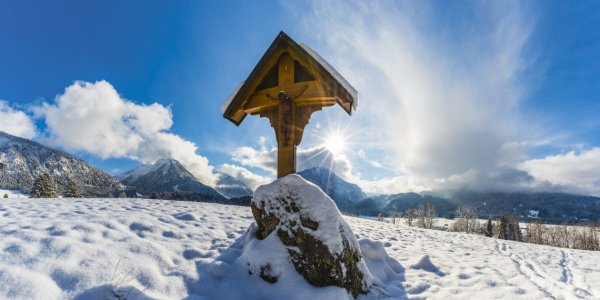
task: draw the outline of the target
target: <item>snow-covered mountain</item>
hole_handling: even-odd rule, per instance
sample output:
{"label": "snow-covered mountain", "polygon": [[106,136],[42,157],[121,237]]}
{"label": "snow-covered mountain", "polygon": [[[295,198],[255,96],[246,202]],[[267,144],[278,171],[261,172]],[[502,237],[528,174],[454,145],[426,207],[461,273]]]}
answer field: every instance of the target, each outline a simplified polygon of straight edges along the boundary
{"label": "snow-covered mountain", "polygon": [[308,181],[320,187],[328,196],[332,198],[341,210],[347,210],[352,207],[362,199],[366,198],[366,194],[362,191],[358,185],[350,183],[342,179],[329,169],[316,167],[299,172],[297,173]]}
{"label": "snow-covered mountain", "polygon": [[457,190],[459,191],[444,192],[445,196],[449,201],[458,205],[465,203],[470,205],[477,209],[481,217],[489,215],[498,216],[504,213],[519,214],[517,215],[526,216],[530,215],[530,211],[537,211],[536,216],[547,221],[558,222],[565,220],[573,221],[586,220],[591,220],[596,221],[600,220],[600,197],[578,195],[559,193],[537,192],[479,192],[464,190]]}
{"label": "snow-covered mountain", "polygon": [[153,164],[143,164],[125,173],[115,176],[118,179],[124,184],[133,187],[137,193],[144,195],[148,195],[154,192],[159,193],[163,192],[184,191],[199,193],[209,195],[217,199],[224,200],[224,196],[212,188],[203,184],[186,169],[176,160],[172,159],[161,159]]}
{"label": "snow-covered mountain", "polygon": [[119,181],[103,171],[68,153],[42,145],[36,142],[8,134],[0,131],[0,189],[19,190],[24,193],[29,193],[36,177],[41,174],[48,172],[56,183],[59,193],[64,192],[71,180],[76,182],[81,193],[87,196],[105,196],[111,193],[116,194],[125,188]]}
{"label": "snow-covered mountain", "polygon": [[228,198],[240,198],[242,197],[253,196],[253,191],[247,186],[245,184],[229,175],[222,173],[216,173],[220,176],[216,184],[215,191],[216,189],[219,193]]}

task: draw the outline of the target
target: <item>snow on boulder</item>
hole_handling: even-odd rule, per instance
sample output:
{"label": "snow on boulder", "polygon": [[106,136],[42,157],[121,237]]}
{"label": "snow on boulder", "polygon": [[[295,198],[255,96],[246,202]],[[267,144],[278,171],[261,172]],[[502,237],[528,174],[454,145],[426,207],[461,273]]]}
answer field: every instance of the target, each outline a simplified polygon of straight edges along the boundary
{"label": "snow on boulder", "polygon": [[[291,261],[296,271],[304,277],[308,283],[318,287],[335,286],[344,288],[355,297],[369,292],[372,285],[373,279],[362,257],[359,244],[349,226],[343,219],[334,202],[317,186],[308,182],[298,175],[292,174],[279,179],[270,184],[259,187],[254,194],[251,205],[252,211],[258,227],[254,234],[257,239],[270,247],[279,244],[283,252],[276,255],[285,255],[287,260]],[[279,267],[269,262],[278,256],[265,256],[255,262],[248,262],[249,272],[256,272],[267,282],[276,282],[280,273]]]}

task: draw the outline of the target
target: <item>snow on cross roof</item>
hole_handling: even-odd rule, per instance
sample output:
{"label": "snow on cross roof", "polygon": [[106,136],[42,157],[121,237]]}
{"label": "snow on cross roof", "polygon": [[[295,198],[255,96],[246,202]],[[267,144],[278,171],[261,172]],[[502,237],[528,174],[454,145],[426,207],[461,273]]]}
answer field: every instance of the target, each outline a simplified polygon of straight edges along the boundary
{"label": "snow on cross roof", "polygon": [[317,53],[305,44],[299,42],[299,45],[313,57],[322,66],[329,72],[331,76],[333,76],[335,80],[339,82],[342,86],[345,89],[349,92],[353,99],[352,108],[356,111],[358,104],[358,93],[354,87],[348,83],[342,75],[338,72],[325,60]]}
{"label": "snow on cross roof", "polygon": [[239,108],[240,101],[247,101],[242,98],[254,81],[258,79],[260,72],[275,53],[277,48],[282,44],[286,44],[308,60],[314,62],[317,68],[317,72],[322,72],[326,77],[330,77],[339,90],[340,94],[335,96],[342,98],[342,101],[347,101],[352,102],[351,106],[346,106],[340,102],[340,104],[348,114],[357,109],[358,101],[358,92],[335,69],[317,53],[305,44],[298,44],[283,32],[279,34],[267,50],[246,80],[239,84],[230,96],[226,99],[221,108],[224,117],[238,126],[247,114]]}
{"label": "snow on cross roof", "polygon": [[246,81],[242,81],[230,95],[222,106],[221,109],[221,110],[224,115],[226,111],[229,106],[239,91]]}

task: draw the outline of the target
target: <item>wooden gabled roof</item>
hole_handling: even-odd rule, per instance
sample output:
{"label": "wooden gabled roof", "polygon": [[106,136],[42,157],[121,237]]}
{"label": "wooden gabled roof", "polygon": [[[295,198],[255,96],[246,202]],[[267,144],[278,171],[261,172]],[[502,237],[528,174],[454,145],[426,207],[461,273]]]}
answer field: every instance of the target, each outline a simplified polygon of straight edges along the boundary
{"label": "wooden gabled roof", "polygon": [[280,32],[246,80],[240,84],[224,103],[222,107],[223,116],[238,126],[248,113],[255,114],[255,111],[244,110],[244,105],[256,92],[277,86],[277,72],[273,72],[277,67],[279,57],[286,52],[290,54],[298,66],[298,82],[310,81],[317,84],[324,98],[334,98],[339,105],[349,114],[358,107],[358,93],[337,71],[315,52],[306,45],[297,43],[284,33]]}

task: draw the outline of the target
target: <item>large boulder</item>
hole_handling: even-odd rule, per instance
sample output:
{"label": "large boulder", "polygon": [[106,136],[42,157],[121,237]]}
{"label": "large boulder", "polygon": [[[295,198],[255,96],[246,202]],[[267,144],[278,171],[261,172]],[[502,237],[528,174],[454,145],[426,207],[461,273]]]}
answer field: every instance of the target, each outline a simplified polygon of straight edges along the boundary
{"label": "large boulder", "polygon": [[[348,225],[343,219],[334,202],[317,186],[308,182],[298,175],[289,175],[275,181],[270,184],[259,187],[256,191],[252,200],[251,206],[253,214],[258,226],[254,234],[260,240],[277,238],[283,244],[296,271],[304,277],[308,283],[318,287],[331,286],[336,286],[344,288],[355,297],[360,294],[368,293],[373,283],[373,279],[361,255],[360,247],[353,233]],[[263,261],[263,265],[259,267],[253,266],[252,270],[260,270],[260,275],[265,281],[273,283],[277,281],[276,272],[271,272],[273,266]]]}

